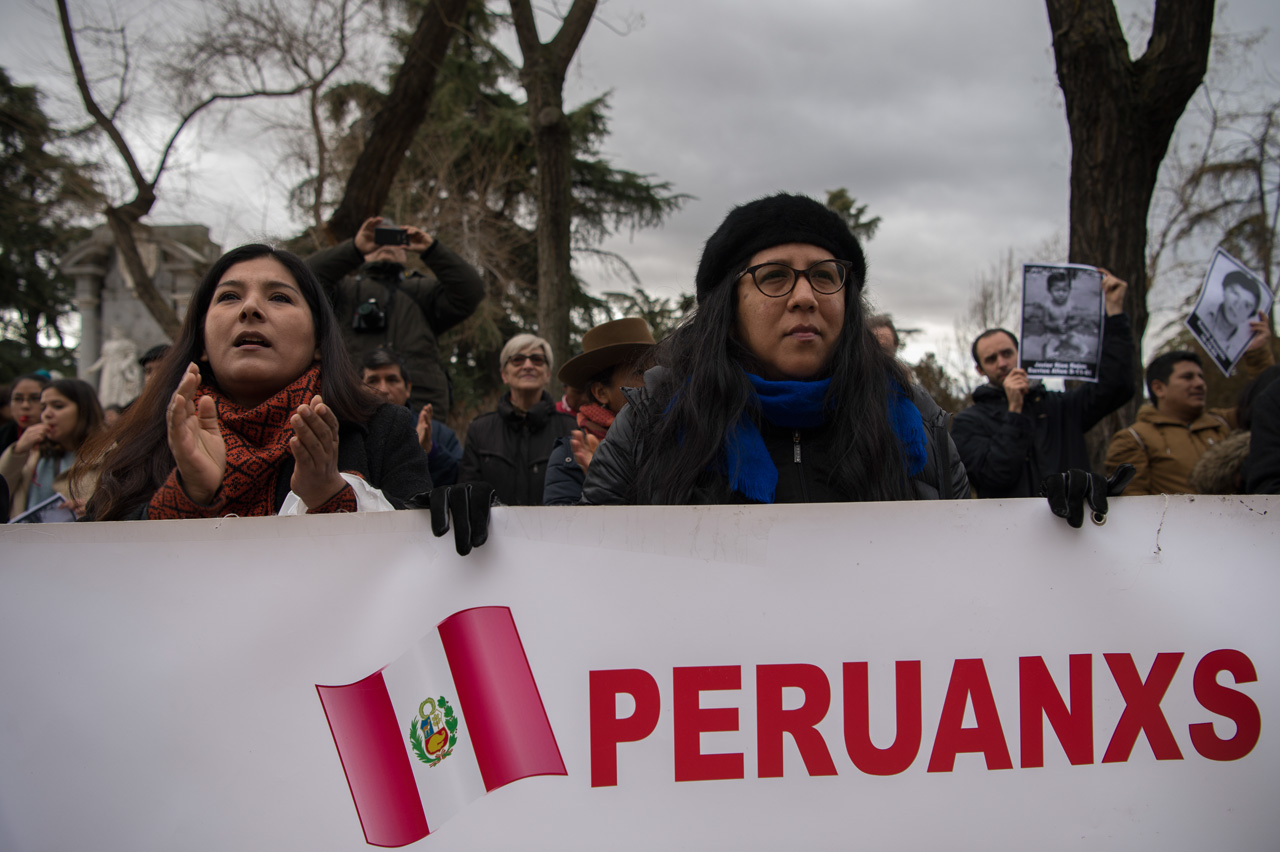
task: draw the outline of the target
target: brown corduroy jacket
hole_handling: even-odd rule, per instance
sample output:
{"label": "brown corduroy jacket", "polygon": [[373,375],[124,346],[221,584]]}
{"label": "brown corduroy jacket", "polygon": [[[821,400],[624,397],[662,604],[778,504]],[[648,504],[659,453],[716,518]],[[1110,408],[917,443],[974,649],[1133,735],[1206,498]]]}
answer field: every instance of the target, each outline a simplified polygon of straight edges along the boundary
{"label": "brown corduroy jacket", "polygon": [[1196,463],[1209,447],[1224,439],[1232,430],[1235,409],[1209,409],[1189,425],[1175,417],[1160,413],[1153,405],[1147,404],[1138,410],[1137,422],[1113,435],[1104,464],[1109,475],[1121,463],[1132,463],[1138,471],[1123,495],[1175,494],[1191,493],[1188,477]]}

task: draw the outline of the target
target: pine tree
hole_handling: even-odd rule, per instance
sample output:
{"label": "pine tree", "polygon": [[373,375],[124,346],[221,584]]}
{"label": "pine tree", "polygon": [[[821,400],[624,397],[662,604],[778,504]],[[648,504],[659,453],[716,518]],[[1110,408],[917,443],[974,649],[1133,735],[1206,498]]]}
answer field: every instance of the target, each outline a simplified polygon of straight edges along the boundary
{"label": "pine tree", "polygon": [[[398,223],[421,226],[477,265],[486,281],[488,296],[474,316],[444,337],[441,345],[454,385],[453,423],[464,423],[477,413],[491,409],[501,389],[496,356],[507,339],[523,331],[538,333],[538,261],[536,241],[536,159],[527,105],[517,97],[519,67],[492,42],[503,20],[478,3],[471,3],[438,76],[430,111],[406,156],[382,212]],[[575,252],[599,256],[598,243],[619,229],[656,226],[685,200],[667,182],[617,168],[601,156],[600,148],[608,133],[607,96],[587,102],[567,114],[572,141],[572,245]],[[334,88],[327,97],[328,115],[337,127],[332,147],[337,163],[335,180],[340,183],[363,144],[369,118],[386,96],[370,84],[355,84]],[[574,275],[570,295],[571,337],[575,345],[584,330],[612,315],[606,300],[591,296]],[[638,281],[621,257],[604,255],[623,276]],[[314,187],[300,185],[299,206],[305,205]]]}
{"label": "pine tree", "polygon": [[72,311],[73,283],[57,269],[56,259],[84,233],[73,225],[75,216],[97,197],[90,170],[57,151],[60,134],[41,109],[39,92],[32,86],[16,85],[4,70],[0,68],[0,376],[10,377],[44,367],[74,373],[73,349],[64,336],[64,321]]}

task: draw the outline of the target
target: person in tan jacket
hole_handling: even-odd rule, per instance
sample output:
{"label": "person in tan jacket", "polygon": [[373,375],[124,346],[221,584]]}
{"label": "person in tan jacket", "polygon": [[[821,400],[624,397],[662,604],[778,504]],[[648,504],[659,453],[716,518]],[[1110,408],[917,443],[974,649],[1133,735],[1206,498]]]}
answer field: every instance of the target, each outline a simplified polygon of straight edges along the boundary
{"label": "person in tan jacket", "polygon": [[[1180,350],[1159,355],[1146,369],[1146,382],[1152,403],[1139,409],[1136,422],[1113,435],[1104,464],[1109,475],[1122,463],[1133,464],[1137,472],[1123,494],[1133,495],[1193,493],[1187,478],[1198,459],[1212,446],[1226,438],[1236,427],[1235,408],[1205,409],[1206,384],[1201,358],[1195,352]],[[1255,336],[1243,363],[1249,375],[1255,375],[1274,363],[1268,327],[1263,321],[1254,321]]]}

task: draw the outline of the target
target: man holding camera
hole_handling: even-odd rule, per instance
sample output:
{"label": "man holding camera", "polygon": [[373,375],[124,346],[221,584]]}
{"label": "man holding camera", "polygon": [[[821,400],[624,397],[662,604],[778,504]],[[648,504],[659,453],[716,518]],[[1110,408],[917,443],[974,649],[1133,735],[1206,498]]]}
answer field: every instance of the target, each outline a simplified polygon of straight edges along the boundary
{"label": "man holding camera", "polygon": [[[484,286],[474,267],[417,227],[395,227],[381,217],[371,217],[364,222],[353,239],[310,256],[306,261],[320,281],[330,299],[357,372],[365,355],[382,346],[401,354],[415,380],[409,402],[416,412],[429,402],[442,418],[452,405],[450,381],[439,350],[438,336],[472,315],[485,295]],[[416,251],[434,276],[404,269],[408,251]]]}

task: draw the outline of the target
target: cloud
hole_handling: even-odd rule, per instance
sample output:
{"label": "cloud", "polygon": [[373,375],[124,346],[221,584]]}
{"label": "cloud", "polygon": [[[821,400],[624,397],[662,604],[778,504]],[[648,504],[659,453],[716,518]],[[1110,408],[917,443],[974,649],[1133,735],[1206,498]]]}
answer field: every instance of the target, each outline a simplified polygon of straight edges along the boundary
{"label": "cloud", "polygon": [[[912,350],[942,343],[953,317],[962,311],[974,277],[1011,247],[1025,250],[1066,229],[1070,146],[1043,3],[1002,0],[790,0],[773,3],[713,0],[604,0],[569,73],[565,102],[571,106],[611,91],[610,133],[603,151],[619,167],[653,175],[694,197],[661,228],[615,236],[604,246],[628,259],[649,291],[666,297],[689,291],[703,242],[733,205],[782,189],[819,196],[842,185],[884,223],[866,249],[870,266],[869,292],[879,308],[893,312],[901,324],[927,330]],[[184,152],[185,188],[167,177],[155,221],[204,220],[224,246],[298,227],[285,207],[285,180],[262,143],[246,151],[243,137],[220,142],[216,134],[202,133],[202,151]],[[54,93],[62,44],[48,9],[15,1],[0,8],[0,57],[16,80],[39,82],[66,104],[66,91]],[[1219,6],[1217,29],[1244,32],[1267,25],[1280,34],[1280,5],[1268,0],[1234,0]],[[1131,53],[1143,52],[1146,36],[1133,22],[1152,11],[1150,0],[1120,0],[1118,14],[1130,31]],[[595,263],[583,259],[578,268],[597,290],[628,286]],[[1275,55],[1275,34],[1254,48],[1260,58]],[[544,40],[558,24],[543,13],[539,23]]]}
{"label": "cloud", "polygon": [[1065,225],[1068,146],[1065,120],[1056,91],[1046,14],[1033,4],[860,3],[789,2],[773,4],[655,2],[645,4],[643,26],[620,38],[602,27],[590,32],[572,77],[571,94],[612,89],[611,135],[606,148],[619,166],[655,174],[696,197],[662,229],[609,244],[633,263],[649,288],[689,288],[701,244],[733,205],[781,189],[819,196],[843,185],[885,222],[867,248],[876,298],[912,325],[946,325],[966,298],[971,274],[1010,244],[1039,240]]}

